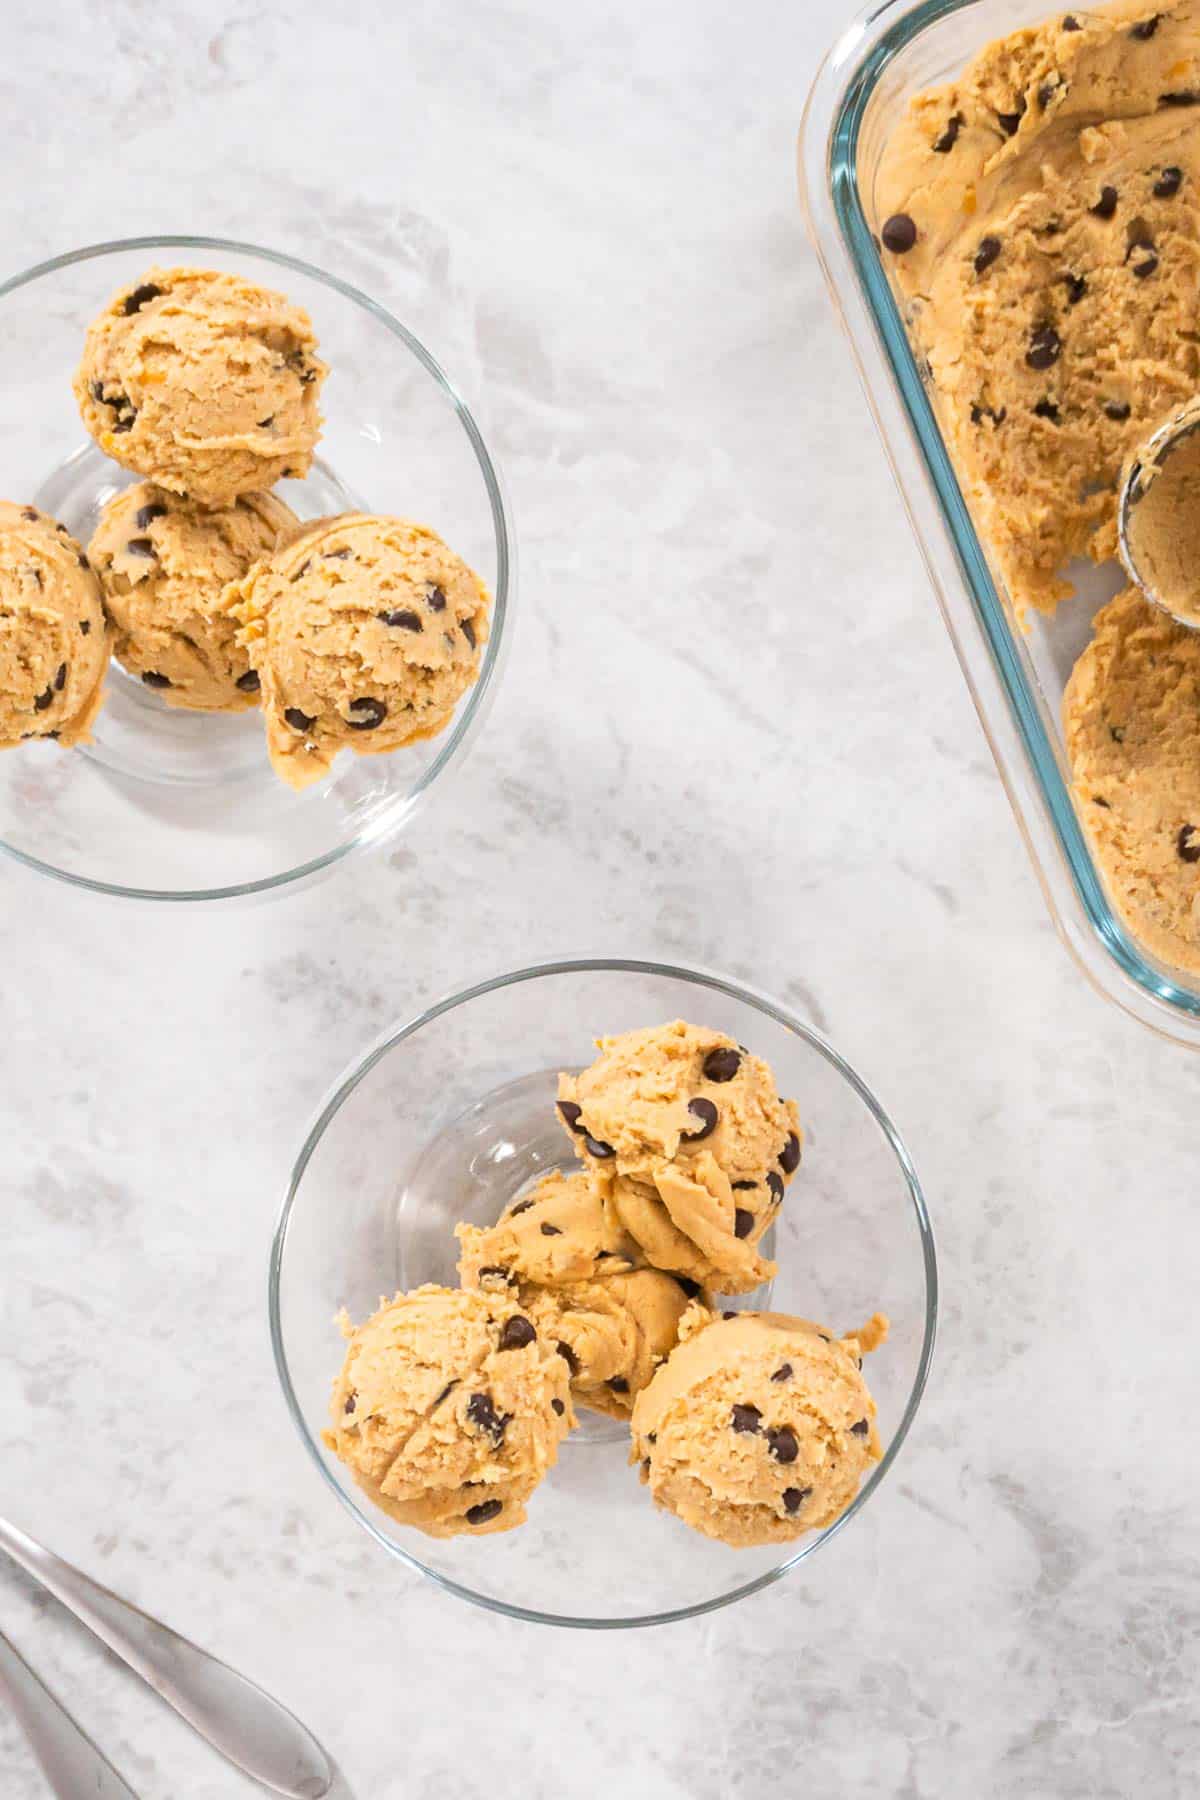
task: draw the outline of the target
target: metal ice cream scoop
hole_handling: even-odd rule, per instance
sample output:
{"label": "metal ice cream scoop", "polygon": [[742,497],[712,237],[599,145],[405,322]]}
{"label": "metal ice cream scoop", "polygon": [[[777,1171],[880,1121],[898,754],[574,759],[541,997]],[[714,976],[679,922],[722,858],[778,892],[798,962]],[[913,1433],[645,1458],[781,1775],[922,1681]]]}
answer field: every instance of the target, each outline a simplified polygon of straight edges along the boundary
{"label": "metal ice cream scoop", "polygon": [[[0,1518],[0,1549],[50,1592],[231,1763],[289,1800],[320,1800],[332,1786],[333,1772],[324,1751],[303,1725],[277,1701],[221,1661],[98,1584],[9,1523]],[[68,1724],[73,1724],[44,1688],[36,1684],[40,1694]],[[8,1664],[10,1696],[21,1675],[11,1658]],[[124,1784],[95,1791],[116,1796],[130,1792]],[[73,1797],[93,1790],[67,1787],[56,1791]],[[39,1698],[26,1681],[23,1689],[30,1704]],[[99,1752],[77,1733],[101,1766]],[[48,1709],[34,1709],[44,1721]],[[121,1781],[105,1763],[112,1780]]]}
{"label": "metal ice cream scoop", "polygon": [[1186,628],[1200,629],[1200,400],[1198,396],[1175,413],[1129,454],[1123,469],[1118,494],[1117,528],[1119,553],[1127,574],[1146,598]]}

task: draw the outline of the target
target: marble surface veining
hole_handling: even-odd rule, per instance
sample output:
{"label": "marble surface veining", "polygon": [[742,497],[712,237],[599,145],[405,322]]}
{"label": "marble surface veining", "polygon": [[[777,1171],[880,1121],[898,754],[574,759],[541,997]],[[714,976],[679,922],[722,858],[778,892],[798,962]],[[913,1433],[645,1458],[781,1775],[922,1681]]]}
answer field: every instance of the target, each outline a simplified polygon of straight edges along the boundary
{"label": "marble surface veining", "polygon": [[[1175,1797],[1200,1777],[1200,1562],[1193,1393],[1199,1059],[1157,1041],[1094,995],[1057,943],[916,554],[797,213],[792,146],[808,81],[848,2],[462,0],[458,6],[106,0],[76,12],[14,0],[6,14],[0,255],[4,272],[97,238],[181,228],[257,239],[340,269],[407,319],[476,399],[511,483],[524,562],[519,632],[504,689],[466,771],[392,853],[355,860],[317,889],[248,911],[131,913],[1,867],[4,1244],[0,1259],[0,1510],[274,1688],[328,1743],[356,1800],[622,1794],[671,1800]],[[431,994],[532,957],[591,950],[700,960],[762,985],[811,1017],[866,1070],[908,1135],[936,1214],[945,1294],[940,1352],[922,1416],[894,1476],[859,1520],[788,1583],[702,1622],[622,1637],[543,1631],[470,1609],[383,1561],[317,1482],[285,1417],[271,1365],[263,1304],[269,1229],[302,1124],[333,1077],[375,1032]],[[230,1800],[252,1791],[21,1577],[1,1568],[0,1621],[147,1800]],[[0,1794],[18,1800],[44,1793],[12,1724],[0,1716]]]}

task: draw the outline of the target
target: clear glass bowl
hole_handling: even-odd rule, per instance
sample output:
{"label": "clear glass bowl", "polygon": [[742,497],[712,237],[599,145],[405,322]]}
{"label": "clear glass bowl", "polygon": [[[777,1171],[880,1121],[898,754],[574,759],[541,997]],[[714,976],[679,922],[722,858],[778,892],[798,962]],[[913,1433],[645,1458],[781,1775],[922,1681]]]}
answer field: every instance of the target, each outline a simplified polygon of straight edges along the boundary
{"label": "clear glass bowl", "polygon": [[[380,1547],[464,1598],[505,1613],[546,1623],[600,1628],[645,1625],[698,1614],[750,1594],[802,1562],[861,1510],[893,1464],[917,1410],[932,1354],[938,1288],[932,1232],[913,1164],[889,1118],[860,1077],[820,1036],[769,999],[700,971],[629,961],[590,960],[546,965],[504,975],[442,1001],[385,1035],[339,1081],[300,1148],[276,1233],[270,1268],[270,1324],[277,1366],[290,1412],[322,1477]],[[804,1161],[767,1248],[781,1269],[771,1286],[723,1305],[792,1311],[847,1331],[881,1307],[891,1317],[891,1336],[867,1367],[886,1454],[837,1523],[790,1546],[734,1550],[710,1541],[655,1508],[628,1465],[628,1431],[619,1423],[587,1412],[531,1503],[528,1523],[506,1535],[439,1542],[407,1529],[373,1507],[319,1440],[344,1347],[334,1317],[343,1305],[357,1323],[377,1308],[381,1295],[429,1281],[455,1286],[456,1220],[489,1223],[541,1170],[571,1164],[570,1146],[555,1117],[556,1073],[590,1061],[593,1037],[683,1016],[729,1033],[772,1062],[783,1092],[796,1097],[806,1132]]]}
{"label": "clear glass bowl", "polygon": [[201,715],[174,709],[114,664],[93,745],[69,751],[34,741],[0,755],[0,846],[20,863],[90,890],[145,899],[200,901],[262,894],[325,871],[351,852],[392,838],[475,735],[498,678],[509,635],[515,565],[511,523],[496,466],[474,419],[429,352],[378,304],[340,279],[284,254],[223,240],[170,236],[96,245],[46,262],[0,285],[0,364],[8,428],[0,445],[0,495],[49,510],[86,546],[103,503],[135,477],[102,455],[83,430],[71,386],[88,323],[116,290],[153,263],[227,268],[286,294],[310,313],[330,372],[322,390],[323,435],[308,479],[279,483],[279,494],[302,519],[353,508],[401,514],[432,526],[480,573],[494,595],[491,635],[478,677],[442,736],[386,756],[341,756],[326,781],[298,795],[269,770],[259,714]]}
{"label": "clear glass bowl", "polygon": [[952,76],[988,41],[1044,19],[1054,10],[1046,0],[889,0],[866,8],[842,34],[819,70],[805,110],[800,140],[800,181],[811,234],[966,679],[1056,925],[1084,972],[1102,993],[1146,1024],[1177,1041],[1200,1046],[1200,989],[1137,942],[1111,904],[1073,804],[1061,724],[1062,692],[1098,606],[1125,583],[1120,569],[1073,565],[1079,595],[1048,618],[1035,614],[1027,633],[1016,629],[1000,583],[970,517],[896,300],[873,243],[875,179],[889,138],[913,95]]}

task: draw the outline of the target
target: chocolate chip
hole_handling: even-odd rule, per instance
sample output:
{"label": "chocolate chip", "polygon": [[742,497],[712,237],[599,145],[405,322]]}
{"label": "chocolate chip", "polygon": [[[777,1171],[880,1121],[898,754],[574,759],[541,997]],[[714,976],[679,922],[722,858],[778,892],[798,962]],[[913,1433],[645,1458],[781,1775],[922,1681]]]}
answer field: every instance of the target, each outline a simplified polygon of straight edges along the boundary
{"label": "chocolate chip", "polygon": [[90,570],[90,564],[85,553],[81,551],[78,554],[77,559],[79,566],[86,570]]}
{"label": "chocolate chip", "polygon": [[1105,810],[1111,810],[1111,804],[1107,799],[1093,794],[1092,799],[1093,804]]}
{"label": "chocolate chip", "polygon": [[1124,744],[1126,734],[1124,726],[1110,726],[1110,736],[1113,741],[1118,744]]}
{"label": "chocolate chip", "polygon": [[551,1404],[552,1408],[556,1415],[561,1416],[564,1414],[565,1410],[564,1402],[557,1398],[552,1398]]}
{"label": "chocolate chip", "polygon": [[159,503],[149,503],[139,508],[135,516],[135,523],[139,530],[145,530],[154,520],[167,514],[168,510],[166,505]]}
{"label": "chocolate chip", "polygon": [[700,1283],[683,1275],[675,1274],[675,1280],[685,1295],[690,1299],[697,1298],[702,1291]]}
{"label": "chocolate chip", "polygon": [[1037,101],[1040,110],[1045,111],[1057,92],[1060,84],[1056,81],[1047,81],[1040,86],[1037,92]]}
{"label": "chocolate chip", "polygon": [[629,1384],[626,1378],[618,1376],[608,1379],[606,1385],[614,1392],[618,1394],[627,1394],[629,1391]]}
{"label": "chocolate chip", "polygon": [[799,1450],[798,1442],[792,1430],[786,1426],[768,1431],[767,1440],[769,1453],[779,1462],[787,1464],[796,1460]]}
{"label": "chocolate chip", "polygon": [[235,684],[238,689],[245,692],[259,692],[261,687],[261,680],[257,671],[251,669],[238,677]]}
{"label": "chocolate chip", "polygon": [[753,1180],[738,1180],[731,1184],[733,1191],[748,1191],[756,1189],[759,1184]]}
{"label": "chocolate chip", "polygon": [[90,392],[93,399],[100,402],[104,403],[103,384],[98,380],[93,380],[90,384]]}
{"label": "chocolate chip", "polygon": [[603,1160],[613,1157],[615,1153],[614,1147],[598,1139],[585,1132],[583,1136],[584,1145],[589,1154],[598,1159]]}
{"label": "chocolate chip", "polygon": [[973,264],[976,274],[981,274],[995,262],[1000,254],[1002,246],[999,238],[993,235],[988,235],[981,240],[974,255]]}
{"label": "chocolate chip", "polygon": [[127,316],[137,313],[141,308],[162,294],[163,290],[155,284],[146,283],[139,286],[126,296],[123,306],[123,313]]}
{"label": "chocolate chip", "polygon": [[725,1320],[732,1320],[738,1318],[738,1313],[733,1310],[727,1310],[722,1313],[722,1318]]}
{"label": "chocolate chip", "polygon": [[463,620],[460,627],[463,635],[472,651],[477,645],[477,636],[473,620]]}
{"label": "chocolate chip", "polygon": [[416,632],[423,631],[423,621],[418,613],[410,609],[396,609],[398,610],[378,612],[376,616],[379,621],[390,627]]}
{"label": "chocolate chip", "polygon": [[436,1411],[455,1389],[459,1385],[457,1379],[453,1379],[445,1385],[434,1401],[432,1406],[431,1411]]}
{"label": "chocolate chip", "polygon": [[581,1131],[580,1121],[582,1114],[582,1108],[579,1104],[569,1101],[559,1101],[556,1108],[564,1122],[571,1131],[577,1133]]}
{"label": "chocolate chip", "polygon": [[156,671],[143,671],[141,678],[144,684],[150,687],[160,689],[168,688],[172,685],[170,677]]}
{"label": "chocolate chip", "polygon": [[344,1413],[347,1415],[352,1414],[355,1408],[357,1397],[356,1393],[351,1393],[346,1400],[344,1404]]}
{"label": "chocolate chip", "polygon": [[50,686],[45,691],[37,696],[34,701],[35,710],[39,712],[47,710],[53,704],[53,690]]}
{"label": "chocolate chip", "polygon": [[127,413],[119,415],[113,423],[111,428],[114,434],[123,434],[131,431],[136,419],[136,412],[132,409]]}
{"label": "chocolate chip", "polygon": [[783,1491],[782,1499],[786,1512],[790,1515],[794,1515],[803,1503],[812,1493],[811,1487],[802,1489],[790,1487]]}
{"label": "chocolate chip", "polygon": [[265,430],[272,426],[274,422],[275,415],[269,415],[268,417],[257,422],[257,428]]}
{"label": "chocolate chip", "polygon": [[34,507],[30,506],[26,506],[21,509],[21,515],[24,519],[34,522],[38,521],[40,517],[38,510]]}
{"label": "chocolate chip", "polygon": [[571,1346],[562,1341],[557,1341],[556,1346],[557,1353],[566,1361],[571,1378],[577,1377],[581,1367],[579,1359]]}
{"label": "chocolate chip", "polygon": [[831,1337],[828,1333],[818,1330],[817,1335],[821,1340],[827,1343],[831,1343],[833,1341]]}
{"label": "chocolate chip", "polygon": [[1048,398],[1044,398],[1037,402],[1033,409],[1035,416],[1042,417],[1055,424],[1060,422],[1060,413],[1057,404]]}
{"label": "chocolate chip", "polygon": [[1032,333],[1025,357],[1028,366],[1039,371],[1047,369],[1057,361],[1061,351],[1061,341],[1054,327],[1048,324],[1037,327]]}
{"label": "chocolate chip", "polygon": [[309,731],[315,722],[314,718],[307,715],[300,709],[296,707],[290,707],[284,710],[284,719],[294,730],[300,733],[305,733]]}
{"label": "chocolate chip", "polygon": [[547,1222],[543,1222],[540,1227],[541,1234],[547,1237],[551,1237],[559,1235],[563,1235],[561,1228]]}
{"label": "chocolate chip", "polygon": [[311,558],[308,558],[301,566],[290,578],[290,582],[294,583],[300,580],[308,571],[311,567]]}
{"label": "chocolate chip", "polygon": [[745,1209],[737,1208],[734,1215],[734,1229],[736,1238],[743,1239],[749,1236],[755,1221],[753,1213]]}
{"label": "chocolate chip", "polygon": [[506,1321],[500,1334],[499,1349],[505,1351],[523,1348],[536,1340],[536,1331],[529,1319],[522,1315],[516,1313]]}
{"label": "chocolate chip", "polygon": [[646,1433],[648,1443],[654,1446],[657,1442],[657,1433],[653,1431]]}
{"label": "chocolate chip", "polygon": [[779,1153],[778,1160],[782,1169],[786,1175],[791,1175],[799,1165],[801,1158],[801,1144],[798,1135],[793,1132],[789,1136],[783,1150]]}
{"label": "chocolate chip", "polygon": [[148,537],[136,537],[129,540],[126,545],[126,554],[142,558],[155,559],[156,552],[152,542]]}
{"label": "chocolate chip", "polygon": [[90,634],[91,626],[90,621],[85,619],[79,622],[79,628],[81,635],[86,636]]}
{"label": "chocolate chip", "polygon": [[1159,264],[1159,259],[1157,253],[1153,247],[1147,244],[1140,244],[1133,247],[1138,253],[1137,259],[1132,262],[1132,272],[1137,279],[1144,279],[1153,274]]}
{"label": "chocolate chip", "polygon": [[852,1435],[861,1436],[868,1436],[870,1428],[868,1419],[864,1418],[851,1425],[850,1430]]}
{"label": "chocolate chip", "polygon": [[705,1058],[702,1067],[702,1072],[705,1078],[714,1083],[726,1083],[735,1076],[740,1066],[741,1057],[737,1050],[729,1047],[719,1047],[710,1051]]}
{"label": "chocolate chip", "polygon": [[1118,422],[1122,422],[1128,419],[1131,413],[1131,407],[1127,402],[1110,401],[1105,403],[1103,410],[1109,419]]}
{"label": "chocolate chip", "polygon": [[53,683],[55,691],[61,692],[65,686],[68,672],[67,665],[64,663],[59,666]]}
{"label": "chocolate chip", "polygon": [[526,1199],[511,1207],[507,1216],[511,1218],[519,1215],[531,1209],[535,1203],[533,1199]]}
{"label": "chocolate chip", "polygon": [[498,1516],[503,1508],[503,1503],[498,1497],[490,1500],[476,1504],[469,1508],[465,1516],[468,1523],[472,1525],[481,1525],[488,1522]]}
{"label": "chocolate chip", "polygon": [[497,1413],[489,1393],[477,1393],[472,1395],[466,1410],[466,1417],[481,1430],[487,1433],[495,1443],[499,1444],[513,1415]]}
{"label": "chocolate chip", "polygon": [[952,149],[958,137],[962,125],[965,121],[963,115],[955,112],[950,118],[945,129],[938,138],[934,140],[932,148],[935,153],[946,154]]}
{"label": "chocolate chip", "polygon": [[348,718],[347,722],[351,729],[358,731],[374,730],[387,718],[387,705],[377,698],[363,697],[352,700],[349,711],[357,716]]}
{"label": "chocolate chip", "polygon": [[1005,419],[1007,415],[1007,409],[1003,407],[997,409],[977,403],[972,403],[970,414],[972,424],[979,425],[985,417],[989,418],[995,426],[999,426]]}
{"label": "chocolate chip", "polygon": [[1176,845],[1179,857],[1186,863],[1200,863],[1200,828],[1187,823],[1180,830],[1177,836]]}
{"label": "chocolate chip", "polygon": [[353,550],[349,547],[343,547],[323,553],[323,560],[344,560],[353,557]]}
{"label": "chocolate chip", "polygon": [[699,1121],[696,1129],[681,1133],[681,1141],[689,1143],[701,1141],[709,1136],[716,1129],[719,1119],[718,1110],[714,1103],[702,1096],[690,1101],[687,1109],[690,1116]]}
{"label": "chocolate chip", "polygon": [[731,1419],[731,1427],[735,1433],[743,1433],[758,1434],[761,1429],[762,1415],[760,1410],[752,1404],[735,1403],[732,1408]]}
{"label": "chocolate chip", "polygon": [[488,1277],[496,1277],[507,1283],[510,1279],[510,1272],[501,1265],[489,1265],[479,1268],[478,1275],[481,1280]]}
{"label": "chocolate chip", "polygon": [[1016,133],[1027,109],[1027,105],[1024,96],[1019,96],[1017,110],[997,114],[998,121],[1005,134],[1010,137]]}
{"label": "chocolate chip", "polygon": [[425,597],[426,604],[432,612],[439,613],[445,610],[447,602],[445,593],[441,586],[434,584],[429,589]]}
{"label": "chocolate chip", "polygon": [[881,236],[884,246],[894,254],[904,254],[911,250],[917,240],[917,228],[912,218],[904,213],[898,213],[889,217],[881,226]]}
{"label": "chocolate chip", "polygon": [[1159,98],[1159,106],[1171,108],[1179,108],[1190,107],[1200,104],[1200,92],[1192,91],[1175,91],[1161,94]]}
{"label": "chocolate chip", "polygon": [[766,1184],[773,1199],[777,1203],[782,1201],[785,1189],[783,1179],[774,1171],[769,1171],[766,1177]]}
{"label": "chocolate chip", "polygon": [[785,1362],[774,1372],[770,1378],[773,1383],[781,1383],[790,1379],[793,1374],[793,1369],[790,1363]]}
{"label": "chocolate chip", "polygon": [[1069,274],[1064,277],[1066,283],[1068,296],[1068,304],[1073,307],[1082,299],[1087,289],[1087,282],[1085,276]]}
{"label": "chocolate chip", "polygon": [[1083,28],[1077,19],[1073,15],[1067,14],[1063,19],[1061,25],[1062,30],[1068,32],[1080,32]]}
{"label": "chocolate chip", "polygon": [[1183,179],[1183,170],[1178,166],[1171,165],[1163,167],[1153,189],[1154,197],[1165,198],[1173,197],[1179,192]]}
{"label": "chocolate chip", "polygon": [[1160,22],[1160,15],[1155,14],[1133,26],[1129,33],[1130,37],[1137,40],[1146,41],[1153,37]]}
{"label": "chocolate chip", "polygon": [[1118,203],[1118,193],[1116,188],[1110,185],[1106,185],[1102,187],[1099,199],[1089,210],[1092,215],[1105,220],[1111,219],[1115,214]]}

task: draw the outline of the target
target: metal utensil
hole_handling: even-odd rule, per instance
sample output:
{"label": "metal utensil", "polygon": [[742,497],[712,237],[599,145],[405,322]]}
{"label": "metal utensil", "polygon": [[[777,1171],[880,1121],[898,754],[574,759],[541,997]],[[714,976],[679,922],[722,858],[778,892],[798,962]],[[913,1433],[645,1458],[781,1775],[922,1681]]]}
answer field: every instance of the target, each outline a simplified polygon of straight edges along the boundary
{"label": "metal utensil", "polygon": [[331,1764],[316,1740],[290,1712],[254,1684],[199,1647],[98,1584],[9,1523],[0,1518],[0,1548],[74,1614],[233,1765],[290,1800],[321,1800],[333,1783]]}
{"label": "metal utensil", "polygon": [[25,1734],[53,1792],[63,1800],[76,1800],[85,1795],[98,1800],[138,1800],[135,1794],[64,1707],[34,1673],[6,1637],[0,1634],[0,1691]]}
{"label": "metal utensil", "polygon": [[1200,432],[1200,398],[1191,400],[1167,420],[1129,454],[1122,470],[1118,492],[1117,528],[1119,556],[1126,572],[1147,600],[1188,629],[1200,629],[1200,591],[1193,602],[1189,592],[1186,606],[1162,592],[1136,542],[1136,524],[1156,493],[1156,486],[1170,460]]}

